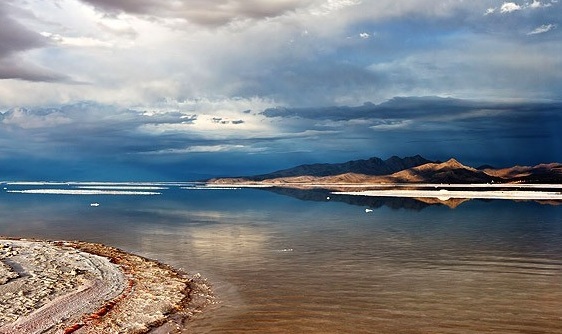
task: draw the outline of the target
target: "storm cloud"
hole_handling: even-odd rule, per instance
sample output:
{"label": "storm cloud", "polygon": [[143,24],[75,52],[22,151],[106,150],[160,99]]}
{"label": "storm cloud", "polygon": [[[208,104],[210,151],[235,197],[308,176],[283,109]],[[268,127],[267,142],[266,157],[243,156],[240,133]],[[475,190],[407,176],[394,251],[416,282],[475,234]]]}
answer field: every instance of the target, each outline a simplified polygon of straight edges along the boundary
{"label": "storm cloud", "polygon": [[48,161],[58,166],[84,166],[84,175],[95,166],[116,166],[105,170],[165,171],[178,176],[182,171],[208,175],[235,173],[249,166],[259,173],[296,164],[381,156],[421,154],[433,159],[444,159],[454,156],[465,163],[520,164],[562,160],[559,134],[562,93],[562,2],[551,0],[516,1],[350,0],[212,1],[102,0],[11,0],[0,3],[0,161],[13,174],[21,161]]}
{"label": "storm cloud", "polygon": [[13,54],[17,52],[39,47],[44,45],[45,43],[40,35],[28,29],[24,26],[11,18],[7,12],[9,8],[7,4],[4,2],[0,4],[0,20],[2,20],[2,28],[0,31],[0,57],[5,57]]}
{"label": "storm cloud", "polygon": [[260,19],[279,16],[289,11],[293,11],[313,1],[287,0],[277,1],[255,0],[219,1],[189,0],[170,2],[165,1],[145,0],[138,1],[130,0],[82,0],[86,3],[89,3],[99,10],[106,11],[113,13],[125,12],[163,18],[181,18],[197,24],[213,26],[220,26],[237,20],[254,19]]}
{"label": "storm cloud", "polygon": [[274,165],[286,163],[286,157],[308,156],[316,160],[340,160],[377,155],[385,157],[402,151],[404,155],[421,154],[433,159],[443,159],[454,155],[467,163],[503,165],[514,161],[521,164],[533,164],[557,159],[562,138],[558,130],[562,125],[562,103],[541,102],[527,103],[504,103],[432,97],[400,97],[378,104],[369,103],[354,107],[297,108],[269,108],[252,115],[241,109],[234,113],[241,118],[234,118],[227,114],[195,114],[189,109],[161,112],[154,110],[129,109],[91,103],[83,103],[51,108],[37,108],[33,109],[13,108],[0,114],[0,142],[13,143],[0,149],[0,159],[4,160],[16,157],[23,159],[56,159],[57,163],[79,161],[103,161],[106,166],[125,164],[137,166],[166,166],[178,164],[194,169],[200,159],[217,168],[225,158],[232,159],[228,166],[242,172],[249,160],[255,162],[259,171],[266,171]]}
{"label": "storm cloud", "polygon": [[0,4],[0,20],[2,23],[2,29],[0,29],[0,79],[19,79],[33,81],[56,81],[65,78],[65,76],[57,74],[45,68],[25,62],[19,57],[19,53],[29,50],[43,47],[48,44],[41,35],[33,31],[26,28],[26,27],[10,17],[8,13],[10,9],[9,3],[4,2]]}

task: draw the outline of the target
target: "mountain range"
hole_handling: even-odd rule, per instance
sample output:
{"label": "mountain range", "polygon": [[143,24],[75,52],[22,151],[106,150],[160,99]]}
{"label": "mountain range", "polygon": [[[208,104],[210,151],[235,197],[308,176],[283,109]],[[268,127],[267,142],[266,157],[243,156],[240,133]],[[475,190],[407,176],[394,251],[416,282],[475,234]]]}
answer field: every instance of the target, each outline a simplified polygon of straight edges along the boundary
{"label": "mountain range", "polygon": [[258,184],[263,183],[284,185],[313,183],[322,184],[330,184],[407,183],[457,184],[482,183],[528,183],[551,184],[562,183],[562,164],[558,163],[541,164],[534,166],[519,166],[497,169],[487,165],[476,168],[464,165],[453,158],[443,162],[429,160],[419,155],[402,158],[395,156],[385,160],[375,157],[365,160],[355,160],[342,163],[307,164],[262,175],[228,178],[217,178],[206,181],[213,184],[233,184],[249,183]]}

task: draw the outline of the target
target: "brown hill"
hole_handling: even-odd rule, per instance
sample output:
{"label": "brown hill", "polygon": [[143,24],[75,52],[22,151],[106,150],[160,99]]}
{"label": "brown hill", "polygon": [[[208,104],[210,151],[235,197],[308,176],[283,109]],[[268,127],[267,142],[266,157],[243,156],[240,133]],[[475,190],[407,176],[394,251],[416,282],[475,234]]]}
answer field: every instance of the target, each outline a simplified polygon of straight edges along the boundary
{"label": "brown hill", "polygon": [[310,176],[284,177],[265,180],[269,183],[280,184],[312,183],[325,184],[340,184],[345,183],[349,184],[362,183],[485,183],[502,181],[502,178],[491,176],[482,171],[463,165],[453,158],[448,161],[443,163],[427,163],[420,166],[407,169],[388,175],[369,175],[353,173],[346,173],[338,175],[318,177]]}
{"label": "brown hill", "polygon": [[501,181],[503,180],[501,178],[492,176],[482,171],[464,165],[453,158],[443,163],[430,163],[395,173],[390,176],[396,182],[404,183],[404,182],[427,183],[485,183]]}
{"label": "brown hill", "polygon": [[348,173],[368,175],[388,175],[406,169],[433,162],[418,155],[415,156],[402,158],[394,156],[386,160],[383,160],[377,157],[373,157],[365,160],[354,160],[342,163],[328,164],[330,163],[314,164],[307,164],[266,174],[247,177],[243,177],[250,180],[258,181],[303,176],[313,176],[318,177],[339,175]]}
{"label": "brown hill", "polygon": [[490,175],[514,182],[531,183],[550,183],[554,184],[558,183],[562,183],[562,164],[558,163],[550,163],[548,164],[541,164],[534,166],[515,166],[510,168],[496,169],[484,169],[484,172]]}
{"label": "brown hill", "polygon": [[466,166],[453,158],[443,163],[432,162],[418,155],[418,156],[404,158],[392,157],[386,160],[375,158],[352,161],[340,164],[325,164],[303,165],[289,169],[252,177],[211,179],[207,183],[220,184],[235,183],[258,184],[262,183],[284,185],[311,184],[331,184],[406,183],[459,184],[477,183],[481,184],[494,182],[505,183],[562,183],[562,164],[555,163],[532,166],[518,166],[500,169],[486,168],[481,170]]}

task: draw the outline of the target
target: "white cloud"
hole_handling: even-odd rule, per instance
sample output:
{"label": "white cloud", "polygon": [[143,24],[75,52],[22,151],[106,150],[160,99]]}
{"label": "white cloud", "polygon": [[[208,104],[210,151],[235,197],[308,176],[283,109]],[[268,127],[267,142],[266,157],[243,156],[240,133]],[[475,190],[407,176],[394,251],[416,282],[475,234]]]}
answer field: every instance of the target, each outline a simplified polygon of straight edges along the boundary
{"label": "white cloud", "polygon": [[381,131],[385,131],[401,129],[408,128],[412,126],[414,122],[412,120],[390,119],[383,119],[379,120],[376,120],[376,124],[369,127],[372,128],[370,129]]}
{"label": "white cloud", "polygon": [[527,34],[528,35],[535,35],[545,33],[557,28],[557,25],[555,24],[545,24],[536,28]]}
{"label": "white cloud", "polygon": [[[532,1],[534,2],[529,5],[530,8],[536,8],[549,7],[553,4],[551,3],[544,3],[544,4],[539,1],[535,0]],[[552,2],[556,3],[556,1],[554,1]]]}
{"label": "white cloud", "polygon": [[251,154],[258,154],[267,151],[267,147],[255,147],[250,145],[230,144],[219,144],[217,145],[196,145],[190,146],[183,148],[169,148],[155,151],[151,151],[139,152],[140,155],[181,155],[193,153],[209,153],[232,152],[241,152]]}
{"label": "white cloud", "polygon": [[[436,2],[428,0],[397,1],[393,0],[362,1],[354,0],[281,0],[273,2],[264,0],[241,0],[210,2],[201,0],[164,2],[145,0],[134,2],[123,0],[92,0],[86,2],[124,8],[129,5],[137,9],[105,15],[77,0],[59,0],[55,2],[28,0],[29,15],[13,14],[19,21],[24,22],[30,31],[43,32],[51,41],[48,46],[18,55],[18,59],[56,73],[63,73],[70,79],[65,82],[26,83],[16,80],[4,80],[0,92],[0,103],[7,106],[67,103],[90,100],[106,104],[126,106],[156,106],[163,100],[174,101],[205,99],[210,101],[231,100],[236,96],[270,99],[267,105],[300,104],[354,104],[385,99],[391,96],[377,93],[386,87],[365,70],[363,64],[355,63],[355,59],[367,57],[393,59],[392,50],[400,50],[396,57],[414,56],[420,50],[408,49],[407,42],[400,46],[392,41],[404,40],[404,30],[394,28],[413,16],[434,23],[439,30],[442,18],[466,17],[466,20],[457,20],[462,31],[477,34],[488,29],[474,32],[465,23],[470,21],[475,27],[486,9],[495,15],[500,14],[500,8],[490,8],[489,0]],[[179,16],[198,16],[201,24],[206,19],[197,12],[172,14],[166,9],[174,3],[181,3],[182,8],[191,3],[194,9],[219,9],[225,12],[231,7],[229,23],[221,25],[209,18],[210,27],[192,24],[190,20],[172,21]],[[551,4],[548,0],[521,2],[496,2],[504,11],[519,5],[523,9]],[[358,40],[376,38],[382,42],[379,50],[371,43],[362,43],[362,57],[350,55],[359,48]],[[459,42],[444,39],[444,47],[457,47]],[[351,61],[342,58],[343,48],[349,51]],[[228,117],[221,113],[209,113],[209,117]],[[341,84],[345,78],[357,88]],[[502,29],[504,22],[495,22]],[[259,109],[254,106],[247,106],[254,111]],[[253,13],[251,4],[258,8]],[[20,94],[32,90],[33,94]],[[386,24],[393,24],[389,30]],[[231,115],[232,120],[240,119]]]}
{"label": "white cloud", "polygon": [[239,151],[248,151],[249,148],[243,145],[232,145],[225,144],[221,145],[208,145],[190,146],[185,148],[175,149],[168,149],[150,152],[144,154],[175,154],[198,153],[214,153],[218,152]]}
{"label": "white cloud", "polygon": [[70,118],[66,117],[62,112],[55,112],[44,114],[35,114],[23,108],[14,108],[5,113],[3,119],[2,123],[8,125],[16,126],[25,129],[36,129],[50,127],[54,127],[58,125],[68,124],[73,122]]}
{"label": "white cloud", "polygon": [[114,46],[112,43],[89,37],[67,37],[47,32],[41,32],[41,35],[50,39],[53,41],[62,45],[81,47],[105,47],[109,48]]}
{"label": "white cloud", "polygon": [[511,2],[507,2],[503,4],[502,5],[500,9],[501,13],[509,13],[521,10],[522,8],[521,6],[515,3]]}
{"label": "white cloud", "polygon": [[334,12],[338,11],[347,7],[354,6],[359,4],[362,2],[359,0],[328,0],[322,3],[321,3],[319,7],[314,8],[311,12],[315,15],[325,15]]}
{"label": "white cloud", "polygon": [[[502,14],[509,13],[521,10],[534,9],[549,7],[558,2],[558,0],[552,0],[549,2],[544,3],[537,0],[533,0],[533,3],[525,3],[524,5],[520,5],[516,3],[512,2],[504,2],[499,9]],[[483,15],[489,15],[495,13],[499,8],[489,7]]]}

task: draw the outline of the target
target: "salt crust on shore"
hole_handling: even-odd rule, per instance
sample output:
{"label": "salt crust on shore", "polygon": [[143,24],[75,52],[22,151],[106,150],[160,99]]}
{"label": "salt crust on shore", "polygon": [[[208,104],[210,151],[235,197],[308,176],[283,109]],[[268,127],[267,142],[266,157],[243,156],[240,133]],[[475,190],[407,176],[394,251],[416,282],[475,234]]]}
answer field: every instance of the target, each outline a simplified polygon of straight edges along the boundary
{"label": "salt crust on shore", "polygon": [[213,301],[209,287],[200,276],[190,277],[165,265],[106,246],[82,242],[54,242],[4,239],[0,238],[0,333],[145,333],[166,323],[166,333],[177,331],[178,324],[182,323]]}
{"label": "salt crust on shore", "polygon": [[443,189],[439,190],[413,190],[394,189],[390,190],[379,190],[348,192],[333,192],[333,194],[340,195],[353,195],[379,197],[400,197],[423,198],[433,198],[448,199],[453,198],[476,199],[503,199],[536,200],[562,200],[562,193],[558,192],[534,191],[520,191],[516,190],[500,191],[467,191],[461,190],[455,191],[451,191]]}

